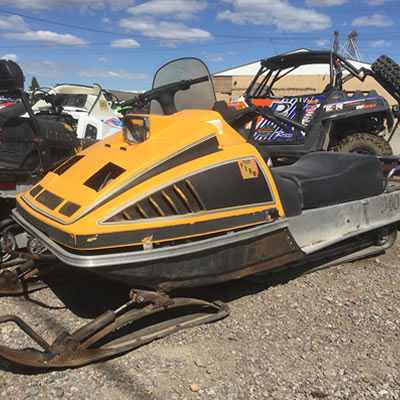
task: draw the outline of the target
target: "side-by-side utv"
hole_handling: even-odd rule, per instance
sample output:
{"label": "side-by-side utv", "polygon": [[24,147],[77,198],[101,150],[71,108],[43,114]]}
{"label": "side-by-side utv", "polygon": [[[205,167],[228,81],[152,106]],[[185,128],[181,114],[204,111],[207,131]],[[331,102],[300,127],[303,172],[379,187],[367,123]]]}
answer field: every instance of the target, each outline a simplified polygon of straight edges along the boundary
{"label": "side-by-side utv", "polygon": [[[364,64],[347,59],[341,55],[331,51],[315,51],[300,49],[261,60],[259,69],[240,100],[231,102],[232,106],[239,108],[256,105],[269,107],[286,120],[278,125],[275,120],[260,116],[245,128],[247,135],[261,146],[265,146],[274,158],[281,157],[298,157],[312,151],[328,151],[357,152],[366,154],[391,155],[392,151],[390,143],[399,125],[400,91],[400,66],[386,56],[381,56],[369,67]],[[377,91],[364,83],[367,79],[373,84]]]}
{"label": "side-by-side utv", "polygon": [[[199,59],[184,58],[168,63],[156,73],[152,90],[143,94],[139,100],[152,102],[150,115],[126,115],[122,131],[80,152],[48,174],[30,190],[17,197],[17,206],[9,220],[2,223],[2,249],[10,258],[3,263],[0,278],[1,294],[25,293],[37,288],[38,278],[52,260],[59,260],[75,269],[83,269],[108,279],[110,288],[115,280],[131,285],[130,300],[118,309],[106,312],[73,333],[64,332],[50,345],[21,319],[12,315],[0,317],[0,323],[14,323],[37,343],[38,349],[16,349],[0,344],[0,356],[21,364],[37,367],[73,367],[119,354],[184,327],[225,317],[230,312],[224,303],[174,297],[174,289],[210,285],[279,268],[304,265],[323,266],[380,252],[394,244],[400,219],[400,191],[391,180],[398,167],[386,174],[383,167],[399,160],[351,153],[315,152],[306,155],[292,165],[270,168],[259,149],[245,140],[236,129],[260,115],[274,116],[270,109],[261,106],[232,111],[220,103],[215,106],[215,96],[207,68]],[[149,315],[165,313],[172,310],[183,312],[171,319],[134,331],[119,330]],[[40,252],[30,252],[27,248],[15,246],[9,233],[14,229],[40,243]]]}

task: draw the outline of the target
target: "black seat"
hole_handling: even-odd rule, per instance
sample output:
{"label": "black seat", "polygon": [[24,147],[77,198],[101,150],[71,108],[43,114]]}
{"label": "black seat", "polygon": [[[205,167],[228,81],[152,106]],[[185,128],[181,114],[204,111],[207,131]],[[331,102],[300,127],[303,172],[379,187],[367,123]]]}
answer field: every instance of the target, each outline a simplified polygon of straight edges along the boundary
{"label": "black seat", "polygon": [[351,153],[315,152],[306,155],[292,165],[272,168],[273,175],[276,179],[276,182],[287,216],[299,215],[302,209],[309,209],[348,202],[381,194],[384,189],[384,181],[379,160],[374,156]]}
{"label": "black seat", "polygon": [[10,105],[1,109],[0,110],[0,127],[1,129],[4,125],[10,118],[22,116],[25,112],[26,114],[26,109],[23,103],[16,103],[11,105]]}
{"label": "black seat", "polygon": [[235,107],[230,106],[229,107],[225,101],[218,101],[213,105],[213,110],[221,114],[221,115],[228,124],[232,126],[233,129],[239,129],[258,116],[256,112],[260,107],[258,106],[252,106],[240,109],[236,109]]}
{"label": "black seat", "polygon": [[36,167],[39,161],[37,150],[37,146],[33,141],[35,137],[31,121],[27,118],[18,117],[14,118],[11,118],[4,124],[2,134],[4,140],[1,144],[0,149],[0,168],[31,168]]}

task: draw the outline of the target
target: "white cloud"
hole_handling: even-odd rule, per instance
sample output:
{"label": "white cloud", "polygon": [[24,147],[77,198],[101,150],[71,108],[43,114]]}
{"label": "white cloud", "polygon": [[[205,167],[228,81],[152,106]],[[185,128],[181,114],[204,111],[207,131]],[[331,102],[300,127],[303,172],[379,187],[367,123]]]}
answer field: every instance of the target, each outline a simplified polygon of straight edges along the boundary
{"label": "white cloud", "polygon": [[106,17],[103,17],[101,20],[102,22],[107,24],[111,23],[110,19]]}
{"label": "white cloud", "polygon": [[116,48],[135,48],[140,47],[140,45],[136,40],[132,39],[119,39],[121,40],[112,41],[110,45],[111,47]]}
{"label": "white cloud", "polygon": [[54,32],[46,31],[28,31],[30,32],[18,33],[8,33],[1,36],[9,39],[13,39],[25,41],[29,41],[40,42],[47,45],[75,45],[84,46],[88,44],[89,42],[70,34],[59,34]]}
{"label": "white cloud", "polygon": [[[134,0],[67,0],[69,1],[61,0],[13,0],[12,5],[15,8],[26,10],[36,10],[34,11],[68,8],[78,6],[82,11],[89,10],[103,10],[107,4],[109,5],[113,11],[121,10],[134,4]],[[10,6],[10,0],[0,0],[0,5]]]}
{"label": "white cloud", "polygon": [[150,38],[173,42],[196,41],[211,40],[212,36],[210,33],[204,30],[195,28],[190,28],[183,23],[159,21],[150,17],[144,17],[140,18],[125,18],[120,20],[120,26],[128,30],[132,30],[141,32],[145,36]]}
{"label": "white cloud", "polygon": [[330,41],[327,39],[321,39],[316,41],[317,46],[321,47],[319,48],[324,48]]}
{"label": "white cloud", "polygon": [[214,62],[223,62],[224,60],[223,56],[219,55],[208,55],[207,58],[209,61]]}
{"label": "white cloud", "polygon": [[2,56],[1,59],[10,60],[14,61],[15,62],[19,62],[19,57],[15,54],[6,54]]}
{"label": "white cloud", "polygon": [[231,0],[233,7],[233,11],[226,10],[217,15],[217,20],[229,20],[233,23],[238,24],[275,25],[281,31],[312,31],[325,29],[331,26],[331,20],[329,16],[306,8],[297,8],[291,5],[284,0],[267,1],[263,0]]}
{"label": "white cloud", "polygon": [[128,12],[135,16],[139,15],[162,16],[169,16],[175,19],[192,19],[196,13],[207,8],[207,4],[205,1],[191,0],[175,0],[171,1],[159,0],[151,0],[127,9]]}
{"label": "white cloud", "polygon": [[21,31],[25,31],[29,29],[28,28],[24,21],[22,17],[14,15],[10,15],[12,16],[1,16],[0,19],[0,29],[5,30]]}
{"label": "white cloud", "polygon": [[98,56],[97,61],[102,62],[106,62],[107,60],[107,58],[105,57],[99,57]]}
{"label": "white cloud", "polygon": [[362,16],[355,19],[352,23],[353,26],[366,26],[385,27],[392,26],[393,24],[393,20],[389,17],[388,17],[381,13],[376,13],[369,17],[367,16]]}
{"label": "white cloud", "polygon": [[55,78],[62,77],[66,71],[70,71],[74,69],[73,64],[51,61],[42,61],[40,62],[33,62],[26,64],[21,65],[22,70],[23,70],[25,75],[29,75],[40,76],[48,78]]}
{"label": "white cloud", "polygon": [[101,68],[93,67],[82,70],[78,73],[78,76],[86,78],[90,77],[103,78],[110,78],[130,80],[148,80],[148,76],[144,74],[136,74],[121,70],[119,71],[106,71]]}
{"label": "white cloud", "polygon": [[393,1],[394,0],[367,0],[367,4],[373,6],[379,6],[385,4],[385,3]]}
{"label": "white cloud", "polygon": [[135,2],[135,0],[109,0],[108,2],[112,10],[113,11],[117,11],[122,10],[128,7],[133,5]]}
{"label": "white cloud", "polygon": [[317,7],[334,6],[341,5],[345,3],[347,3],[348,0],[305,0],[305,4],[310,7]]}
{"label": "white cloud", "polygon": [[393,44],[389,41],[385,40],[376,40],[371,43],[371,47],[375,48],[380,47],[380,48],[385,47],[391,47],[392,45]]}

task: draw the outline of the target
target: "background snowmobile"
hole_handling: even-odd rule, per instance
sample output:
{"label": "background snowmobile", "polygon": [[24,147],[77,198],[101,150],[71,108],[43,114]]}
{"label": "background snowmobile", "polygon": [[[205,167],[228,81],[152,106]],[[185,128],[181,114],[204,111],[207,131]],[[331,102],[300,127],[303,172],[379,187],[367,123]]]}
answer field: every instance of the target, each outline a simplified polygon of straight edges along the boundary
{"label": "background snowmobile", "polygon": [[[105,97],[105,93],[99,85],[87,86],[64,84],[58,85],[53,88],[40,88],[31,95],[35,102],[32,106],[24,89],[24,76],[18,65],[8,60],[0,60],[0,94],[20,99],[19,103],[14,104],[0,110],[0,192],[2,215],[6,216],[15,203],[14,199],[17,194],[27,190],[50,170],[81,149],[103,138],[120,130],[122,125],[116,114],[111,109]],[[7,83],[13,78],[14,84],[10,87]]]}
{"label": "background snowmobile", "polygon": [[[6,294],[25,293],[38,287],[30,278],[40,276],[44,269],[42,261],[60,260],[73,267],[86,270],[109,279],[125,282],[133,287],[129,301],[114,311],[108,311],[73,333],[64,332],[50,345],[29,326],[16,316],[0,316],[0,323],[14,322],[43,349],[12,349],[0,344],[0,356],[25,365],[50,368],[81,365],[122,353],[179,329],[225,317],[229,312],[226,305],[189,298],[177,298],[167,294],[176,289],[209,285],[283,267],[295,267],[306,264],[320,266],[373,254],[391,246],[396,239],[400,214],[400,188],[392,185],[390,179],[397,167],[384,178],[380,159],[374,156],[349,153],[317,152],[308,154],[292,165],[269,168],[263,155],[234,129],[261,115],[278,120],[283,118],[264,106],[234,111],[218,103],[219,112],[213,111],[215,96],[207,68],[200,60],[187,58],[174,61],[161,68],[154,78],[153,89],[134,101],[152,101],[152,113],[148,115],[126,115],[123,131],[93,145],[63,163],[30,190],[17,198],[17,207],[12,213],[13,222],[3,222],[3,251],[13,257],[29,259],[24,264],[17,259],[4,263],[1,275],[1,293]],[[48,248],[48,253],[28,253],[19,248],[13,249],[7,233],[16,225]],[[166,313],[168,319],[132,332],[120,331],[122,327],[133,327],[133,322]],[[180,310],[184,313],[171,316],[168,312]]]}

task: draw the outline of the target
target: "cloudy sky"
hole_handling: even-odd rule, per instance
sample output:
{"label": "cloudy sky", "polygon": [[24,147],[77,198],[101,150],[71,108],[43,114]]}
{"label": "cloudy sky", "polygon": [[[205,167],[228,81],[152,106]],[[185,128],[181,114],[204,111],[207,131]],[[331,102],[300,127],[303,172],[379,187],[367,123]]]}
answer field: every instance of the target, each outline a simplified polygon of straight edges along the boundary
{"label": "cloudy sky", "polygon": [[12,59],[20,64],[26,76],[26,87],[34,75],[43,87],[62,82],[91,84],[96,82],[109,89],[144,90],[150,88],[154,72],[163,64],[178,57],[195,56],[205,61],[211,72],[220,71],[301,47],[313,49],[331,49],[335,29],[340,32],[340,46],[344,45],[348,34],[355,29],[358,33],[359,51],[364,61],[371,62],[381,54],[387,54],[400,64],[400,0],[148,0],[12,0],[0,0],[0,58]]}

